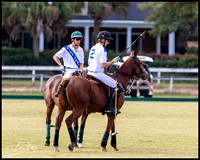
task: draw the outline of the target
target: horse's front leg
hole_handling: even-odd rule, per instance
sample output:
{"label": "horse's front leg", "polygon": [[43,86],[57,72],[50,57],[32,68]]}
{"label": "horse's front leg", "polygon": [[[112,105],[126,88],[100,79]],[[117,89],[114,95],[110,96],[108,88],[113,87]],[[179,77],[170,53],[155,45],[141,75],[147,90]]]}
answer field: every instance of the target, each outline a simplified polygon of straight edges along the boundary
{"label": "horse's front leg", "polygon": [[79,148],[84,148],[83,143],[82,145],[83,139],[83,137],[85,125],[86,120],[88,116],[91,112],[87,111],[85,111],[82,115],[81,120],[81,124],[79,132],[78,140],[79,146]]}
{"label": "horse's front leg", "polygon": [[55,129],[54,140],[54,144],[53,145],[55,149],[54,151],[56,152],[60,152],[58,148],[59,144],[58,146],[59,136],[59,132],[63,118],[66,111],[67,110],[65,110],[60,107],[58,107],[58,111],[55,124]]}
{"label": "horse's front leg", "polygon": [[77,143],[77,139],[78,129],[78,119],[74,121],[74,128],[75,142],[75,147],[78,147]]}
{"label": "horse's front leg", "polygon": [[65,120],[68,130],[70,136],[71,144],[69,144],[68,149],[72,152],[75,146],[75,137],[74,132],[72,128],[72,123],[75,122],[73,121],[77,119],[83,114],[84,110],[78,110],[74,109],[72,112]]}
{"label": "horse's front leg", "polygon": [[111,128],[111,146],[112,146],[114,151],[118,151],[118,148],[115,146],[117,146],[116,137],[115,125],[116,125],[113,120],[113,124]]}
{"label": "horse's front leg", "polygon": [[104,134],[103,138],[101,142],[102,152],[105,152],[103,151],[107,152],[106,147],[109,136],[109,133],[113,124],[115,116],[113,115],[109,115],[108,118],[106,130]]}
{"label": "horse's front leg", "polygon": [[50,146],[50,133],[51,121],[51,117],[54,107],[55,104],[52,102],[53,103],[48,104],[50,103],[46,103],[46,140],[44,144],[44,146]]}

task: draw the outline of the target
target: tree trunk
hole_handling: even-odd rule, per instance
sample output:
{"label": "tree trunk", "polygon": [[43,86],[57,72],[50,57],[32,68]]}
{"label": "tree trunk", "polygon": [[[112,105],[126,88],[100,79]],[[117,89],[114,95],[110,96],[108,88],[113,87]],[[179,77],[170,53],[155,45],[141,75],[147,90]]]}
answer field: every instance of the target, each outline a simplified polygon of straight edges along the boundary
{"label": "tree trunk", "polygon": [[97,36],[100,31],[100,29],[101,21],[97,20],[94,20],[94,35],[95,43],[97,43]]}
{"label": "tree trunk", "polygon": [[37,36],[33,36],[33,46],[34,56],[37,58],[39,58],[39,42]]}

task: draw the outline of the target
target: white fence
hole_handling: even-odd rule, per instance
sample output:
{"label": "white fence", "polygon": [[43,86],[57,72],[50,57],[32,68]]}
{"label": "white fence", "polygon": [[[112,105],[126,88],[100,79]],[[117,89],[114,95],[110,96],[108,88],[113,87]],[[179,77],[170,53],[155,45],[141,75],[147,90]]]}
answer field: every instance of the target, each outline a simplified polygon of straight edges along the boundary
{"label": "white fence", "polygon": [[[2,73],[2,78],[31,78],[33,83],[35,82],[35,78],[40,78],[40,87],[42,92],[43,84],[43,80],[44,78],[48,78],[51,76],[44,74],[36,74],[36,71],[60,71],[60,67],[58,66],[2,66],[2,70],[4,71],[8,70],[25,71],[32,71],[32,74],[26,75],[3,75]],[[170,77],[161,77],[161,73],[163,72],[168,73],[196,73],[198,74],[198,68],[155,68],[151,67],[153,68],[149,68],[151,72],[157,72],[157,77],[154,77],[154,81],[156,78],[158,86],[160,84],[160,80],[170,80],[170,91],[172,94],[173,90],[173,81],[176,80],[189,80],[198,81],[198,75],[196,78],[178,77],[180,78]],[[84,70],[86,70],[86,67],[84,67]]]}
{"label": "white fence", "polygon": [[[198,68],[149,68],[151,72],[157,72],[157,77],[153,78],[156,79],[157,79],[157,83],[158,85],[160,84],[160,80],[163,79],[163,80],[165,79],[161,78],[161,74],[162,72],[167,73],[198,73]],[[177,78],[179,79],[175,78],[177,80],[193,80],[193,78],[191,79],[192,78],[187,79],[189,78],[181,78],[183,79]],[[194,80],[196,80],[195,78]],[[171,80],[171,77],[170,78]],[[197,79],[198,81],[198,78]]]}

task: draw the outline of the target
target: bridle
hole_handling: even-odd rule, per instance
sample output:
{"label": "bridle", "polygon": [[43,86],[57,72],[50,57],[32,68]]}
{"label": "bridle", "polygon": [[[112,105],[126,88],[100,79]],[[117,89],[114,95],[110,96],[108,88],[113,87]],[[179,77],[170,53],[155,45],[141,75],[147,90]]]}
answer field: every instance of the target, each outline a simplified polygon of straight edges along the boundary
{"label": "bridle", "polygon": [[[119,73],[131,79],[131,80],[137,80],[144,77],[145,76],[145,72],[146,72],[144,68],[142,70],[141,66],[138,61],[134,56],[129,56],[136,62],[136,66],[137,64],[140,69],[141,73],[142,74],[136,75],[134,75],[128,74],[124,72],[119,69],[116,71],[116,76],[115,78],[120,80],[120,82],[121,82],[124,89],[124,91],[126,91],[126,87],[125,86],[118,75],[117,74],[118,73]],[[134,82],[136,81],[132,81]]]}

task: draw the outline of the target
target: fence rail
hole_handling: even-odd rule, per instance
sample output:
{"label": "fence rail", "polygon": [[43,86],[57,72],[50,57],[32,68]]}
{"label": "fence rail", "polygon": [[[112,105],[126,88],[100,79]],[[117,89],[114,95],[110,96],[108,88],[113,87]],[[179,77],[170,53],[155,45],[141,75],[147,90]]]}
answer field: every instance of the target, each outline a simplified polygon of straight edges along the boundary
{"label": "fence rail", "polygon": [[[58,66],[2,66],[2,70],[4,71],[9,70],[28,71],[32,71],[32,74],[20,75],[3,75],[2,73],[2,78],[31,78],[33,83],[35,82],[35,78],[40,78],[40,86],[41,92],[43,87],[43,82],[44,78],[50,78],[50,76],[45,74],[36,74],[36,71],[60,71],[60,67]],[[154,81],[155,79],[157,80],[157,84],[160,85],[160,80],[169,80],[170,82],[170,91],[172,94],[173,90],[173,81],[176,80],[183,80],[194,81],[198,81],[198,78],[178,77],[161,77],[161,74],[162,72],[167,73],[197,73],[198,75],[198,68],[155,68],[151,67],[153,68],[149,68],[151,72],[157,72],[157,77],[154,77]],[[86,67],[84,67],[84,70],[86,70]]]}
{"label": "fence rail", "polygon": [[[157,72],[157,84],[160,85],[161,75],[162,72],[167,73],[198,73],[198,68],[155,68],[151,67],[153,68],[149,68],[151,72]],[[184,80],[183,78],[182,80]]]}

